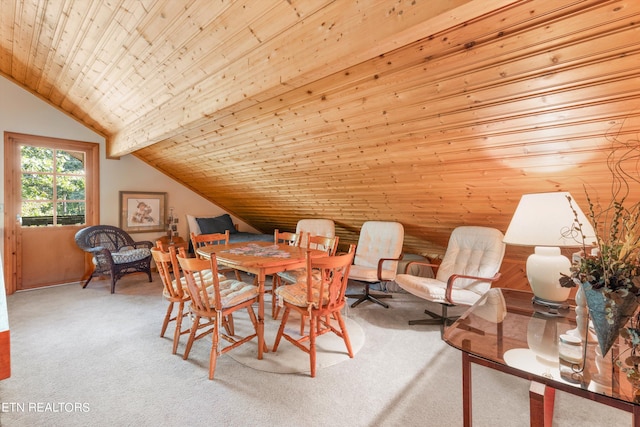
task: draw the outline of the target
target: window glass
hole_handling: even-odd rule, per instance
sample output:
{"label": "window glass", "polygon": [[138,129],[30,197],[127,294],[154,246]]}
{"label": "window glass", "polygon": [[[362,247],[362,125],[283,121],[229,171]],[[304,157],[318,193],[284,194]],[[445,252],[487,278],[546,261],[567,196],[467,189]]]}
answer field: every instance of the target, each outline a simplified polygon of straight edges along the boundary
{"label": "window glass", "polygon": [[53,150],[49,148],[28,146],[21,146],[21,171],[44,172],[53,172]]}
{"label": "window glass", "polygon": [[21,149],[21,164],[22,176],[21,189],[22,203],[21,208],[22,226],[64,225],[85,224],[86,203],[85,178],[85,153],[79,152],[23,145]]}
{"label": "window glass", "polygon": [[84,158],[85,154],[81,152],[74,152],[62,150],[56,150],[56,171],[59,173],[68,173],[79,174],[84,175]]}
{"label": "window glass", "polygon": [[84,186],[85,182],[84,177],[64,176],[57,176],[56,185],[57,200],[85,200],[85,188]]}
{"label": "window glass", "polygon": [[23,201],[28,200],[51,200],[53,197],[53,174],[44,174],[22,173],[22,197]]}

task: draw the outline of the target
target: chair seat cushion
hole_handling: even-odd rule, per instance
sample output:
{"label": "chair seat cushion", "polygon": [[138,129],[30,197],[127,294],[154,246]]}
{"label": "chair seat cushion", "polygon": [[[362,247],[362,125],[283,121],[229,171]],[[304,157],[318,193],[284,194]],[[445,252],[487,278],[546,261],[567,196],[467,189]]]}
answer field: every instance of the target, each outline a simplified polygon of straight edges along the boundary
{"label": "chair seat cushion", "polygon": [[[228,279],[220,282],[220,288],[221,304],[223,308],[229,308],[254,298],[258,296],[259,290],[257,286],[233,279]],[[211,288],[210,297],[213,293],[213,288]]]}
{"label": "chair seat cushion", "polygon": [[[370,282],[378,282],[377,269],[378,268],[366,267],[358,265],[351,265],[349,272],[349,279]],[[388,281],[393,280],[396,276],[396,271],[392,270],[382,269],[382,279]],[[393,268],[396,268],[395,264]]]}
{"label": "chair seat cushion", "polygon": [[[395,282],[406,291],[421,298],[438,303],[447,303],[445,296],[446,288],[447,284],[433,278],[428,278],[415,276],[408,274],[400,274],[395,277]],[[467,289],[453,287],[451,296],[454,303],[462,305],[473,305],[483,294]]]}
{"label": "chair seat cushion", "polygon": [[276,273],[280,279],[288,284],[293,284],[297,282],[304,277],[306,278],[306,269],[296,269],[298,270],[293,270],[281,272]]}
{"label": "chair seat cushion", "polygon": [[[203,278],[207,286],[207,287],[213,285],[213,281],[212,274],[211,270],[207,270],[203,272]],[[188,290],[185,277],[181,276],[180,278],[180,282],[183,292],[188,292]],[[227,280],[227,277],[222,274],[218,274],[219,281],[221,282]],[[163,295],[168,298],[169,296],[167,290],[163,288]],[[173,279],[171,283],[175,290],[176,288],[176,279]]]}
{"label": "chair seat cushion", "polygon": [[139,248],[137,249],[130,249],[122,250],[118,252],[111,253],[111,255],[115,264],[123,264],[138,261],[146,258],[151,256],[151,252],[149,248]]}
{"label": "chair seat cushion", "polygon": [[[279,302],[286,301],[286,302],[299,307],[305,307],[308,305],[307,296],[307,285],[304,283],[295,283],[297,284],[281,286],[275,290],[276,294],[278,298]],[[312,286],[312,301],[317,305],[319,298],[319,286]],[[323,299],[328,299],[328,290],[325,288],[325,294]]]}
{"label": "chair seat cushion", "polygon": [[[288,284],[292,284],[299,283],[306,284],[307,278],[307,274],[306,269],[302,268],[303,269],[299,269],[282,272],[276,273],[282,280]],[[314,282],[320,280],[320,271],[315,268],[312,272],[312,277]]]}

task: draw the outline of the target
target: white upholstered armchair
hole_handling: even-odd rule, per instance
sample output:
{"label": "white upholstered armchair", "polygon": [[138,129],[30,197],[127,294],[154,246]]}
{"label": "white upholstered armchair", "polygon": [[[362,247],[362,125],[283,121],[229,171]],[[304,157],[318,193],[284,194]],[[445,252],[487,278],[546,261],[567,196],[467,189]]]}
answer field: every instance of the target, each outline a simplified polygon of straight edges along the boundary
{"label": "white upholstered armchair", "polygon": [[402,251],[404,240],[404,229],[401,223],[386,221],[367,221],[362,225],[356,250],[354,261],[349,273],[349,280],[360,282],[364,283],[364,293],[359,295],[347,295],[352,298],[359,298],[350,307],[355,307],[364,301],[368,300],[389,308],[388,304],[382,302],[379,298],[391,298],[391,294],[377,295],[370,294],[370,285],[379,282],[393,281],[396,277],[398,261],[402,260]]}
{"label": "white upholstered armchair", "polygon": [[437,314],[425,309],[425,311],[431,318],[409,321],[409,324],[441,324],[443,327],[455,319],[447,316],[447,308],[456,305],[472,305],[482,297],[491,287],[492,282],[496,281],[500,275],[499,271],[505,251],[502,232],[493,228],[474,226],[463,226],[455,228],[450,237],[446,252],[440,265],[430,265],[437,268],[436,278],[419,277],[406,274],[398,274],[395,280],[397,284],[405,290],[419,297],[442,305],[442,314]]}
{"label": "white upholstered armchair", "polygon": [[301,239],[300,246],[307,249],[308,245],[307,240],[309,236],[316,236],[335,237],[335,224],[333,220],[327,219],[302,219],[297,222],[296,229],[296,233],[301,235]]}

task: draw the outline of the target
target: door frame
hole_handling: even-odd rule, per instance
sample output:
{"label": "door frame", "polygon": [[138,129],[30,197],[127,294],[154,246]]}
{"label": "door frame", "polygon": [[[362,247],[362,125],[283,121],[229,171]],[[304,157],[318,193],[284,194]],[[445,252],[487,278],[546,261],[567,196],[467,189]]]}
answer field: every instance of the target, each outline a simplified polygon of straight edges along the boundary
{"label": "door frame", "polygon": [[5,288],[7,294],[13,294],[17,291],[18,264],[18,244],[16,236],[20,226],[17,219],[20,194],[16,194],[17,183],[21,181],[19,146],[23,144],[86,152],[85,178],[86,202],[85,220],[87,225],[99,224],[99,143],[32,135],[10,132],[4,132],[4,173],[5,177],[4,194],[4,262]]}

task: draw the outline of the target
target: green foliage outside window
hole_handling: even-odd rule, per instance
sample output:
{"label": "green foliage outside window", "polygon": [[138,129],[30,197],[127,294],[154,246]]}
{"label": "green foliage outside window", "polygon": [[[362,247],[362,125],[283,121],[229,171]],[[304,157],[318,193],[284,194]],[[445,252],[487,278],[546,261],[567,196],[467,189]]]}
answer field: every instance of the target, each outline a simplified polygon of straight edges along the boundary
{"label": "green foliage outside window", "polygon": [[21,215],[23,219],[23,225],[35,225],[70,224],[84,223],[86,201],[85,182],[84,153],[53,149],[44,147],[22,146],[21,153],[22,189],[21,193],[22,199]]}

